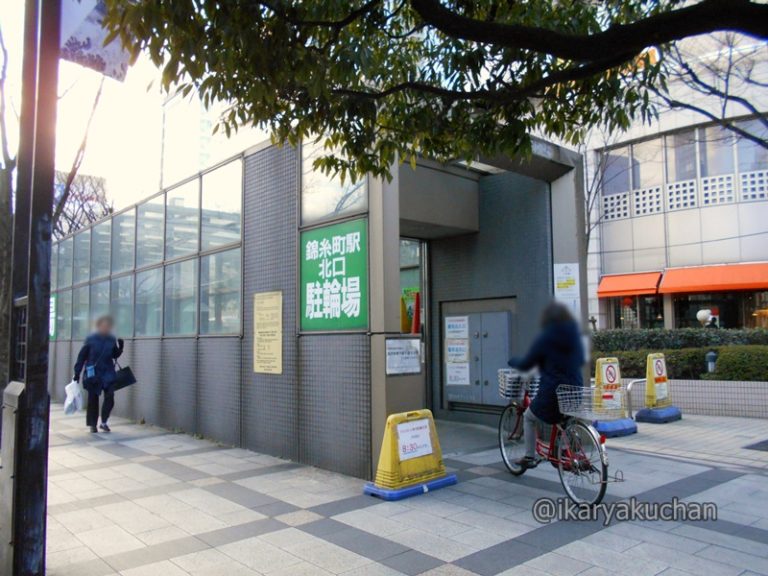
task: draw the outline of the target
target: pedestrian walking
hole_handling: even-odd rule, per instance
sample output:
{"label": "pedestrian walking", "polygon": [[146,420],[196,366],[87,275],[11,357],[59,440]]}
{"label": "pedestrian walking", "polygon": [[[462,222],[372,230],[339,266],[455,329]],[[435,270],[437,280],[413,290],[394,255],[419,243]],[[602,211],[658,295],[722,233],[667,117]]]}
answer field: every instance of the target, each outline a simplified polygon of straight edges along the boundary
{"label": "pedestrian walking", "polygon": [[124,341],[114,336],[112,332],[114,324],[111,316],[102,316],[95,322],[95,331],[88,336],[78,355],[77,361],[74,367],[74,380],[78,381],[83,374],[83,387],[88,393],[86,424],[92,433],[98,433],[100,394],[105,394],[101,407],[101,423],[99,427],[103,432],[111,432],[108,423],[109,417],[114,405],[115,360],[122,355],[124,347]]}

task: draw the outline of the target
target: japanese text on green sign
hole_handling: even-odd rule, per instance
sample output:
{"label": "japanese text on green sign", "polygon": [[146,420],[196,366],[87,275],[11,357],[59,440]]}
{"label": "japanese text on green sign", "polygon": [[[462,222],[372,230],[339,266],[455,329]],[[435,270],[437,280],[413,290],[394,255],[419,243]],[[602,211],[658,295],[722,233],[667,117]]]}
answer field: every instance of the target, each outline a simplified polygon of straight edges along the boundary
{"label": "japanese text on green sign", "polygon": [[367,264],[368,260],[367,241],[367,221],[360,219],[301,232],[301,330],[354,330],[368,328]]}

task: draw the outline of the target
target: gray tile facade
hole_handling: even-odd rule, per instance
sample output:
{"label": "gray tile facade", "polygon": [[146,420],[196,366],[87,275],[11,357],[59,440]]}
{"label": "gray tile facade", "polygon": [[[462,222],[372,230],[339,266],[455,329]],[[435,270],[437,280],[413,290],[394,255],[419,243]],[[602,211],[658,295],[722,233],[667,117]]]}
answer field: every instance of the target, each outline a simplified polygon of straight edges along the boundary
{"label": "gray tile facade", "polygon": [[[117,394],[115,415],[210,438],[223,443],[363,477],[371,475],[370,404],[370,342],[367,334],[332,334],[297,336],[298,232],[299,159],[295,148],[272,146],[253,153],[244,159],[242,303],[243,337],[161,338],[128,339],[121,363],[132,367],[139,383]],[[256,374],[253,370],[253,294],[280,290],[283,296],[283,373],[279,375]],[[81,342],[60,341],[52,344],[50,377],[53,400],[64,401],[64,387],[71,378],[72,366]],[[247,471],[231,470],[230,478],[242,477]],[[345,438],[343,451],[339,445],[339,438]]]}

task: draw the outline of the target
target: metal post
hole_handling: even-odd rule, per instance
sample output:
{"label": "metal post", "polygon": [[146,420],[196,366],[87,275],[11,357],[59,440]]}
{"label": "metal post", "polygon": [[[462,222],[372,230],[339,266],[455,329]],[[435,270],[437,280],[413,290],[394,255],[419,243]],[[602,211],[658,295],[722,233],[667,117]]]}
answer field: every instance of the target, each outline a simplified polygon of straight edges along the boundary
{"label": "metal post", "polygon": [[36,1],[26,0],[22,83],[22,96],[20,122],[18,161],[17,167],[12,256],[12,275],[10,327],[9,374],[11,378],[18,378],[15,373],[15,300],[26,295],[28,269],[27,265],[30,204],[31,198],[31,162],[33,154],[38,46],[38,7]]}
{"label": "metal post", "polygon": [[26,0],[25,50],[33,50],[24,57],[24,75],[21,146],[19,151],[18,182],[14,228],[14,299],[26,296],[26,368],[24,391],[20,398],[18,438],[13,501],[13,574],[17,576],[45,576],[46,497],[48,448],[49,396],[47,387],[51,241],[55,148],[55,133],[61,10],[61,0]]}

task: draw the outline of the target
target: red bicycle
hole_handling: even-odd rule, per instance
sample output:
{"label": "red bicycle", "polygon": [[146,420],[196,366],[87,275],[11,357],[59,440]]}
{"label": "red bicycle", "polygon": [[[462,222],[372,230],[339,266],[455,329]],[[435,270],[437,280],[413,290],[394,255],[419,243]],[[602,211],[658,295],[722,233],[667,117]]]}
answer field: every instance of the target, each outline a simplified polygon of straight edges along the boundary
{"label": "red bicycle", "polygon": [[[577,505],[593,506],[601,502],[606,492],[608,477],[608,459],[603,438],[591,424],[592,420],[612,418],[611,407],[603,404],[602,399],[595,401],[594,389],[587,387],[559,386],[558,391],[558,401],[561,412],[567,416],[563,421],[551,426],[543,426],[552,430],[545,432],[537,429],[536,454],[541,461],[547,461],[558,470],[561,483],[567,496]],[[525,455],[523,415],[538,391],[538,377],[530,375],[525,375],[511,369],[501,369],[499,373],[499,392],[510,401],[502,413],[499,424],[499,445],[504,464],[513,475],[521,476],[527,470],[519,462]],[[596,419],[598,413],[602,416]]]}

